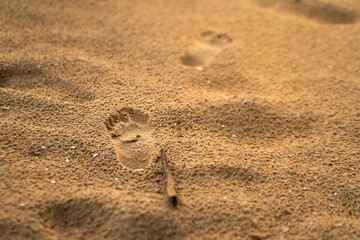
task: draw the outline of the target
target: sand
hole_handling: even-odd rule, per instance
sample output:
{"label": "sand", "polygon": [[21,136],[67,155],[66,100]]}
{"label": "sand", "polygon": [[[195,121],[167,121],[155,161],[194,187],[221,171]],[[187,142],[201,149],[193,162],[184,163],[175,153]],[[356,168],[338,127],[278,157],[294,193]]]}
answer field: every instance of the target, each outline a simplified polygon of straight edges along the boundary
{"label": "sand", "polygon": [[[268,0],[240,1],[160,0],[96,1],[74,0],[60,1],[42,0],[36,1],[0,0],[0,239],[320,239],[360,239],[360,2],[356,0]],[[174,208],[163,194],[164,182],[160,153],[161,148],[166,149],[170,167],[175,179],[179,204]]]}

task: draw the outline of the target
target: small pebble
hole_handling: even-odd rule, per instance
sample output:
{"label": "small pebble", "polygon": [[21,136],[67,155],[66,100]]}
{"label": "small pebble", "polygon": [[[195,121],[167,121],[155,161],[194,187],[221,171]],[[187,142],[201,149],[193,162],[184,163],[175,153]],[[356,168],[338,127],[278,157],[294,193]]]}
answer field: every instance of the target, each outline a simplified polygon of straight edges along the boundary
{"label": "small pebble", "polygon": [[336,196],[337,194],[335,191],[334,195]]}
{"label": "small pebble", "polygon": [[74,149],[76,148],[76,146],[72,146],[69,148]]}
{"label": "small pebble", "polygon": [[145,169],[135,169],[135,171],[143,171]]}
{"label": "small pebble", "polygon": [[50,182],[54,184],[56,182],[53,180]]}
{"label": "small pebble", "polygon": [[47,171],[49,171],[49,169],[47,168],[44,169]]}
{"label": "small pebble", "polygon": [[41,67],[41,65],[38,65],[37,68],[40,69]]}
{"label": "small pebble", "polygon": [[341,223],[337,225],[340,227],[344,225]]}
{"label": "small pebble", "polygon": [[225,197],[222,198],[225,200],[227,200],[229,198],[225,196]]}
{"label": "small pebble", "polygon": [[97,153],[92,156],[95,157],[96,157],[100,154]]}
{"label": "small pebble", "polygon": [[226,126],[225,125],[221,125],[221,128],[225,128]]}
{"label": "small pebble", "polygon": [[284,233],[286,233],[289,229],[290,228],[285,228],[281,231]]}
{"label": "small pebble", "polygon": [[197,67],[197,70],[202,71],[204,70],[203,67]]}
{"label": "small pebble", "polygon": [[20,203],[21,208],[22,207],[26,205],[24,203]]}
{"label": "small pebble", "polygon": [[64,160],[68,163],[69,161],[69,159]]}
{"label": "small pebble", "polygon": [[238,136],[234,134],[233,133],[232,138],[236,138]]}
{"label": "small pebble", "polygon": [[118,181],[118,178],[116,176],[115,180]]}
{"label": "small pebble", "polygon": [[45,146],[41,146],[42,150],[43,149],[47,148]]}

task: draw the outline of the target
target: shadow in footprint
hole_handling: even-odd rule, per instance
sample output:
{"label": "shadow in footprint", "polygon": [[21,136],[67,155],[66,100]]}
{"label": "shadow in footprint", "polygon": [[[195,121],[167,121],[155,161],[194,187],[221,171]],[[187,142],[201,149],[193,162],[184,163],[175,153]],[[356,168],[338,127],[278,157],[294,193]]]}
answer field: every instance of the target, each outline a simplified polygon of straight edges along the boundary
{"label": "shadow in footprint", "polygon": [[44,95],[48,96],[50,92],[58,98],[66,100],[70,99],[71,101],[78,102],[85,102],[90,101],[95,99],[95,96],[91,93],[80,88],[67,81],[65,81],[58,77],[53,76],[45,72],[40,66],[40,65],[24,63],[11,64],[7,63],[0,63],[0,88],[8,88],[23,91],[27,91],[31,90],[40,95]]}
{"label": "shadow in footprint", "polygon": [[156,158],[156,153],[155,142],[152,136],[152,129],[149,116],[143,112],[129,108],[125,108],[111,115],[107,120],[105,124],[111,136],[118,159],[127,167],[134,169],[138,169],[146,167],[152,159]]}
{"label": "shadow in footprint", "polygon": [[332,5],[332,4],[314,0],[257,0],[260,5],[262,6],[279,8],[284,10],[290,12],[312,19],[319,22],[331,24],[350,24],[356,22],[358,16],[356,12],[346,9]]}
{"label": "shadow in footprint", "polygon": [[220,53],[223,47],[230,42],[231,42],[231,38],[224,34],[217,34],[211,31],[207,31],[202,33],[200,39],[194,42],[188,46],[182,58],[181,57],[181,62],[185,65],[194,67],[197,66],[204,65],[210,62],[216,55]]}

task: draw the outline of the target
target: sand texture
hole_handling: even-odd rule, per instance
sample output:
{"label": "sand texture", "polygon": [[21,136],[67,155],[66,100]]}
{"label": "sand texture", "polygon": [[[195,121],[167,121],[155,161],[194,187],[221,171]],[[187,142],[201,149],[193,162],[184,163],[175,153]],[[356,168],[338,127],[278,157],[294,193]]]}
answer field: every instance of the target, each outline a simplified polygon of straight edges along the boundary
{"label": "sand texture", "polygon": [[[360,239],[360,0],[125,0],[33,0],[0,0],[0,239],[236,239],[259,240],[292,239]],[[175,180],[178,205],[173,207],[164,194],[164,180],[160,149],[166,149],[170,168]]]}

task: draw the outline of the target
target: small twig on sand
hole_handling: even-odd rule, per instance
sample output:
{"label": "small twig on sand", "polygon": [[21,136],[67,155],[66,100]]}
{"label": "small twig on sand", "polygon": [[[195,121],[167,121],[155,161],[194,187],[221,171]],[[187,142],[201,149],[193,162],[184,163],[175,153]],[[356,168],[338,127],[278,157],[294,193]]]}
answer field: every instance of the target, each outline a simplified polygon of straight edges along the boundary
{"label": "small twig on sand", "polygon": [[161,149],[161,156],[164,170],[165,178],[165,192],[173,206],[176,206],[178,202],[178,201],[175,190],[175,182],[173,176],[169,167],[168,162],[166,155],[166,151],[163,149]]}

